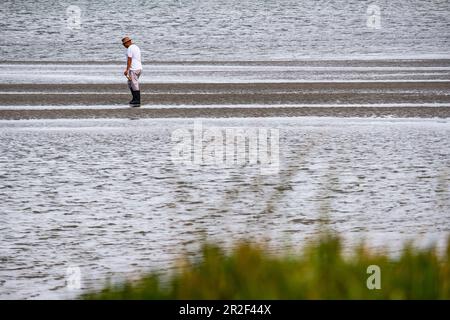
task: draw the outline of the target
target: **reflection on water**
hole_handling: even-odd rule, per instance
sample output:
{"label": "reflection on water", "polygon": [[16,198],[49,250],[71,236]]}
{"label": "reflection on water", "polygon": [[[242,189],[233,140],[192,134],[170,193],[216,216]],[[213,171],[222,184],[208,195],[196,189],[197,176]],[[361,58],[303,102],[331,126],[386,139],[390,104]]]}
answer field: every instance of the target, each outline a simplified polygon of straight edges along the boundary
{"label": "reflection on water", "polygon": [[450,224],[450,139],[450,123],[446,120],[418,120],[304,118],[300,119],[247,119],[205,120],[202,125],[278,128],[280,132],[280,171],[278,175],[260,175],[259,168],[248,166],[218,168],[207,166],[188,168],[173,164],[170,157],[172,149],[171,132],[176,129],[193,127],[192,120],[135,120],[0,121],[0,204],[0,298],[51,298],[74,297],[79,291],[68,291],[65,282],[67,266],[80,266],[83,288],[97,288],[109,278],[129,277],[147,270],[166,270],[182,252],[195,252],[202,238],[227,244],[244,236],[251,239],[269,239],[274,249],[286,243],[301,244],[302,240],[317,233],[322,219],[321,212],[328,212],[331,228],[342,233],[348,240],[366,237],[372,247],[387,246],[394,249],[410,238],[420,242],[439,241],[449,234]]}

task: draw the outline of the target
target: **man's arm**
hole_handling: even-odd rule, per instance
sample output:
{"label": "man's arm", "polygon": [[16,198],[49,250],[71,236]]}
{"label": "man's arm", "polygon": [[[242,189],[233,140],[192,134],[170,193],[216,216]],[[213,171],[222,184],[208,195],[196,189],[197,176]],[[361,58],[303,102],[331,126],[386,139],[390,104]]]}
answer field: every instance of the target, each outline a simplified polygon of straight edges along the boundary
{"label": "man's arm", "polygon": [[124,75],[127,76],[128,76],[128,73],[131,67],[132,62],[132,58],[130,57],[128,57],[127,60],[127,67],[125,71],[124,70]]}

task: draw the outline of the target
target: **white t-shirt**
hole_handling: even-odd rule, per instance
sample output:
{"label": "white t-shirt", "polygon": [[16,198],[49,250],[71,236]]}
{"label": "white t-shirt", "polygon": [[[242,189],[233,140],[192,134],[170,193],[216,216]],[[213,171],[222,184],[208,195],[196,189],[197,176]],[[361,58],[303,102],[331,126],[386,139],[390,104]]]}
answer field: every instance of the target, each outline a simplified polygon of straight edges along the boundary
{"label": "white t-shirt", "polygon": [[132,61],[130,69],[133,70],[141,70],[142,68],[141,58],[141,54],[140,50],[138,46],[134,44],[132,44],[127,48],[126,55],[127,58],[132,58]]}

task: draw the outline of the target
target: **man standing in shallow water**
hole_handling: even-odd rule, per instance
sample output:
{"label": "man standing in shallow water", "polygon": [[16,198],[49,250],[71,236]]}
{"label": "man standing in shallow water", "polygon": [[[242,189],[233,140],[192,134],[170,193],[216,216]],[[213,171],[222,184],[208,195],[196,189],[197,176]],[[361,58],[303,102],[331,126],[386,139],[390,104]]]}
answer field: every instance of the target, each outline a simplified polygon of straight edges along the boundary
{"label": "man standing in shallow water", "polygon": [[132,43],[132,40],[128,37],[124,37],[122,40],[123,45],[127,48],[126,54],[127,60],[127,66],[124,74],[128,79],[128,87],[129,87],[133,97],[130,103],[131,107],[140,107],[140,97],[139,78],[142,71],[141,54],[140,50],[138,46]]}

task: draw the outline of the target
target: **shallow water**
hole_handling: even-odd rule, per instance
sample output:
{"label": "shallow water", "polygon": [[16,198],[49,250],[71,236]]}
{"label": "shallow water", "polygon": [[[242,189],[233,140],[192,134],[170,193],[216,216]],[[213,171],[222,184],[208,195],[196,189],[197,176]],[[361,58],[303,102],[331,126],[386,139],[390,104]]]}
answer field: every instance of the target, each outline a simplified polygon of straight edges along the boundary
{"label": "shallow water", "polygon": [[[125,6],[122,1],[60,1],[52,0],[24,1],[4,0],[0,7],[0,27],[2,34],[0,41],[0,60],[69,60],[102,61],[121,60],[124,55],[120,39],[125,35],[129,35],[142,47],[144,60],[274,60],[319,57],[343,57],[347,59],[358,57],[433,57],[450,55],[450,2],[446,0],[423,1],[417,0],[342,1],[338,0],[166,0],[129,0]],[[379,14],[368,7],[374,4],[378,6]]]}
{"label": "shallow water", "polygon": [[[424,103],[391,103],[369,104],[286,104],[271,104],[263,107],[278,108],[307,108],[311,106],[325,108],[336,108],[359,107],[368,108],[366,107],[379,108],[408,108],[412,107],[429,108],[435,108],[450,107],[450,103]],[[0,110],[54,110],[58,111],[65,110],[86,110],[86,105],[63,105],[59,106],[37,105],[0,105]],[[226,110],[235,108],[246,109],[260,109],[264,106],[260,104],[229,104],[194,105],[180,104],[175,107],[180,110],[187,109],[204,109],[208,110],[213,109],[219,109],[224,111],[223,115],[226,115]],[[122,105],[94,105],[88,107],[91,114],[93,110],[109,110],[129,108]],[[174,106],[165,104],[163,105],[149,105],[142,104],[138,109],[157,109],[155,110],[165,109],[169,110],[174,108]],[[427,118],[431,118],[434,116],[433,109],[428,109],[431,111],[427,117]]]}
{"label": "shallow water", "polygon": [[203,129],[213,127],[278,128],[280,136],[280,165],[278,174],[261,174],[260,167],[253,165],[239,165],[220,168],[210,165],[191,167],[173,163],[171,135],[176,129],[193,129],[194,120],[66,120],[0,121],[0,204],[0,298],[52,298],[75,297],[81,290],[67,290],[65,273],[70,265],[81,268],[82,289],[98,288],[109,278],[116,280],[150,270],[168,270],[182,252],[195,253],[202,238],[228,245],[243,236],[252,239],[268,239],[274,250],[288,243],[301,247],[302,240],[318,234],[325,212],[329,219],[329,226],[343,235],[350,245],[364,237],[373,248],[387,246],[394,254],[405,241],[415,240],[418,245],[427,245],[433,242],[442,243],[450,230],[450,123],[448,119],[366,119],[310,118],[289,118],[203,120]]}
{"label": "shallow water", "polygon": [[[433,60],[406,60],[328,61],[306,61],[287,62],[283,65],[279,65],[275,62],[268,62],[252,65],[246,65],[241,63],[232,65],[207,63],[203,64],[163,64],[149,63],[144,65],[144,70],[140,79],[141,83],[248,83],[331,82],[432,82],[450,81],[450,60]],[[122,73],[124,68],[124,64],[97,64],[93,61],[85,64],[73,63],[60,63],[56,64],[42,63],[0,63],[0,83],[37,84],[46,83],[50,84],[83,83],[123,83],[127,81]]]}

